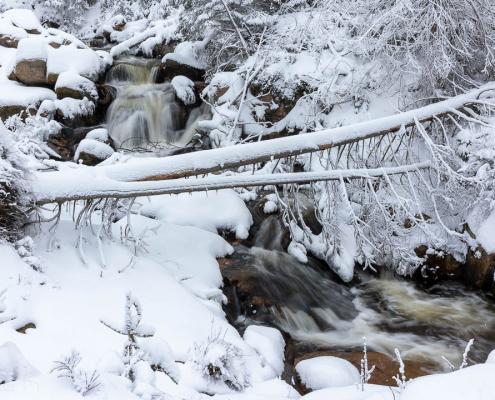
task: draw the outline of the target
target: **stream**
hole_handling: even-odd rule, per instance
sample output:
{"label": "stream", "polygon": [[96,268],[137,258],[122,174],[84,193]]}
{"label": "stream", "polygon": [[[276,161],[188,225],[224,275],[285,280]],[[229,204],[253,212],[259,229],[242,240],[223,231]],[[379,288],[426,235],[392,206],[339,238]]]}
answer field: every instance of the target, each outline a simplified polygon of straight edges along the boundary
{"label": "stream", "polygon": [[[468,357],[471,362],[484,362],[488,353],[495,347],[495,304],[481,292],[469,291],[458,283],[440,283],[426,289],[389,273],[375,274],[360,272],[352,285],[343,284],[322,262],[311,258],[307,264],[302,264],[284,251],[283,240],[284,230],[276,216],[265,217],[260,225],[253,230],[251,243],[236,245],[236,253],[222,268],[229,303],[226,313],[239,329],[253,323],[274,326],[289,334],[295,340],[316,349],[348,349],[361,348],[365,336],[370,349],[394,357],[394,348],[399,349],[404,359],[419,362],[430,372],[450,369],[443,356],[456,366],[460,364],[466,343],[471,338],[476,339]],[[118,61],[108,72],[106,82],[117,88],[117,97],[107,112],[106,125],[117,148],[129,151],[152,151],[162,157],[187,147],[194,135],[199,120],[207,118],[209,112],[206,106],[186,107],[177,101],[171,83],[157,83],[158,61],[127,57]]]}

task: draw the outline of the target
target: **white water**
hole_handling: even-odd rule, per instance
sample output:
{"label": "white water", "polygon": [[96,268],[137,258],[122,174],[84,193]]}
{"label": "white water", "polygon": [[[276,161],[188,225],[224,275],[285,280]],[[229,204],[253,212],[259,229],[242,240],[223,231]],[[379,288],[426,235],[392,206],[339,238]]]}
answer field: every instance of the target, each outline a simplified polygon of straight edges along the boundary
{"label": "white water", "polygon": [[[393,277],[374,278],[363,274],[363,282],[350,290],[336,281],[312,262],[308,265],[301,264],[294,258],[280,251],[277,241],[281,234],[273,220],[266,219],[255,237],[255,246],[248,252],[256,258],[254,265],[257,276],[263,283],[266,293],[279,306],[270,306],[273,323],[299,340],[328,348],[341,348],[361,347],[365,336],[371,349],[394,356],[394,348],[399,349],[404,359],[418,361],[431,370],[448,370],[448,364],[442,359],[442,355],[456,365],[460,364],[465,345],[469,339],[474,338],[475,342],[470,354],[471,361],[484,362],[488,353],[495,347],[495,305],[481,294],[469,292],[457,284],[442,284],[427,290],[419,289],[412,283]],[[353,302],[354,310],[350,307],[349,302]]]}

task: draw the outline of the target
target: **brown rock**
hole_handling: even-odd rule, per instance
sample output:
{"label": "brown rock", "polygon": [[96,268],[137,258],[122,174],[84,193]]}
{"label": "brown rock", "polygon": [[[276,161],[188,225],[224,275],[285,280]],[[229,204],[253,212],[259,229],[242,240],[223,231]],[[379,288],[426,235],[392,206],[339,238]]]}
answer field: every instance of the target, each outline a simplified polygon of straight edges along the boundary
{"label": "brown rock", "polygon": [[47,82],[47,65],[46,60],[36,59],[38,60],[22,60],[17,63],[14,70],[14,74],[17,80],[27,85],[37,86],[41,85],[45,85]]}
{"label": "brown rock", "polygon": [[495,291],[494,277],[495,267],[495,254],[489,254],[480,246],[475,252],[471,251],[468,252],[466,262],[462,272],[466,283],[471,286],[482,289]]}
{"label": "brown rock", "polygon": [[0,106],[0,120],[4,121],[10,117],[14,115],[22,113],[25,109],[25,107],[24,106],[16,105],[8,105],[6,106]]}
{"label": "brown rock", "polygon": [[6,47],[9,48],[17,48],[19,41],[19,39],[11,37],[7,35],[1,35],[0,33],[0,46]]}

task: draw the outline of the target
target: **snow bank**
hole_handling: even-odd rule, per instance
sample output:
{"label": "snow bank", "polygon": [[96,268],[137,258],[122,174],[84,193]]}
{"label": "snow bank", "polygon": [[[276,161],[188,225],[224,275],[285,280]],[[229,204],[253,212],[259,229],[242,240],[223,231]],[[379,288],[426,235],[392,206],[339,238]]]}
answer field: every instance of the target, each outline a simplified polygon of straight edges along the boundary
{"label": "snow bank", "polygon": [[495,210],[479,227],[476,232],[476,236],[478,241],[485,250],[489,253],[495,253]]}
{"label": "snow bank", "polygon": [[284,369],[284,361],[285,357],[284,353],[285,347],[285,342],[282,335],[278,330],[274,328],[254,325],[249,325],[245,331],[243,337],[247,344],[251,346],[261,357],[263,362],[271,371],[271,377],[280,377]]}
{"label": "snow bank", "polygon": [[340,358],[329,356],[322,356],[300,361],[296,366],[296,370],[303,384],[308,388],[314,390],[318,390],[326,388],[348,386],[359,383],[360,381],[360,374],[356,367],[346,360]]}
{"label": "snow bank", "polygon": [[426,376],[418,378],[409,383],[399,399],[402,400],[422,400],[426,399],[445,400],[491,400],[495,399],[495,381],[493,378],[495,375],[495,363],[474,365],[451,373]]}
{"label": "snow bank", "polygon": [[96,80],[101,73],[105,70],[106,66],[105,60],[100,57],[98,53],[88,48],[81,49],[73,46],[61,46],[63,47],[57,48],[48,47],[48,53],[47,68],[48,74],[58,75],[67,71],[71,71],[91,80]]}
{"label": "snow bank", "polygon": [[[362,390],[360,386],[356,385],[324,389],[312,392],[302,397],[301,399],[308,400],[397,400],[402,399],[399,395],[398,389],[387,386],[373,385],[366,384],[368,385],[364,385],[364,390]],[[425,397],[421,400],[432,400],[435,398]]]}
{"label": "snow bank", "polygon": [[0,16],[0,36],[2,36],[7,37],[11,39],[20,40],[28,37],[28,36],[27,32],[23,29],[15,26],[11,24],[10,20],[4,17]]}
{"label": "snow bank", "polygon": [[0,345],[0,384],[19,380],[29,378],[36,375],[38,373],[27,361],[21,353],[16,345],[10,342]]}
{"label": "snow bank", "polygon": [[182,194],[175,196],[170,196],[166,195],[153,197],[148,200],[143,200],[143,205],[140,211],[143,215],[151,216],[160,220],[181,225],[195,226],[211,232],[216,232],[222,229],[235,232],[237,238],[244,239],[248,237],[250,227],[252,223],[252,217],[244,202],[233,190],[223,190],[219,191],[203,193]]}

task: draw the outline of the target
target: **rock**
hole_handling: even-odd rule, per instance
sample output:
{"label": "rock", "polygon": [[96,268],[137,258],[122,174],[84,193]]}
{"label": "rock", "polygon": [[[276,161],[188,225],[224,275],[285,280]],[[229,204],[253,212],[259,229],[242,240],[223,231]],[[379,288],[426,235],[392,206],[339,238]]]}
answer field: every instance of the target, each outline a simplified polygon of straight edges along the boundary
{"label": "rock", "polygon": [[17,48],[19,41],[23,39],[28,37],[27,33],[24,29],[16,27],[9,22],[5,19],[0,18],[0,46],[11,48]]}
{"label": "rock", "polygon": [[21,40],[18,45],[16,56],[16,64],[13,73],[15,79],[27,85],[36,86],[45,85],[47,82],[47,44],[40,38],[27,38]]}
{"label": "rock", "polygon": [[47,145],[59,155],[65,161],[72,161],[74,158],[76,148],[81,141],[85,138],[89,131],[93,131],[96,127],[78,128],[74,129],[67,127],[63,127],[59,133],[50,135],[47,140]]}
{"label": "rock", "polygon": [[96,117],[102,120],[105,118],[108,109],[116,97],[117,93],[117,89],[112,86],[104,84],[97,84],[96,87],[98,95],[98,99],[96,103],[96,108],[95,113]]}
{"label": "rock", "polygon": [[173,53],[176,47],[177,43],[177,42],[173,41],[171,42],[163,42],[158,44],[154,46],[152,54],[153,57],[157,58],[161,58],[167,54]]}
{"label": "rock", "polygon": [[176,76],[182,75],[188,78],[193,81],[204,81],[205,71],[189,65],[181,63],[171,59],[166,59],[164,63],[161,64],[159,75],[160,80],[159,83],[168,80],[170,80]]}
{"label": "rock", "polygon": [[106,40],[104,36],[96,36],[92,38],[90,42],[90,47],[95,48],[102,48],[106,44]]}
{"label": "rock", "polygon": [[10,117],[14,115],[19,114],[25,111],[26,107],[21,105],[2,105],[4,106],[0,106],[0,120],[4,121]]}
{"label": "rock", "polygon": [[68,71],[60,74],[55,85],[55,89],[58,99],[62,99],[68,97],[81,100],[85,97],[91,100],[95,100],[98,98],[98,94],[96,86],[93,82],[86,78],[85,78],[74,72]]}
{"label": "rock", "polygon": [[488,254],[480,245],[477,250],[473,252],[472,250],[468,251],[466,262],[463,271],[464,280],[469,286],[495,292],[494,271],[495,273],[495,254]]}

